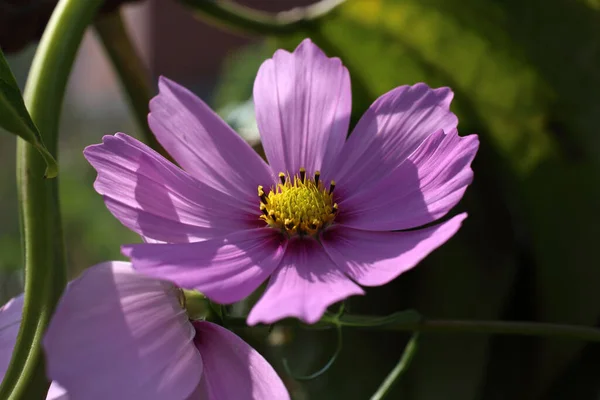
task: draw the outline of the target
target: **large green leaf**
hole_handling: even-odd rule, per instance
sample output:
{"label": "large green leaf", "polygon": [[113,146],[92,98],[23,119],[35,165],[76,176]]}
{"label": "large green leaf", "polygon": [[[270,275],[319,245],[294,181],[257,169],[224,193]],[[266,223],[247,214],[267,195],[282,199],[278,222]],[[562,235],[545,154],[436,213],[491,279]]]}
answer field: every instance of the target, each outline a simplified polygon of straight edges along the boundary
{"label": "large green leaf", "polygon": [[36,126],[32,120],[26,108],[20,91],[10,68],[1,50],[0,51],[0,127],[19,136],[33,145],[40,153],[46,162],[47,167],[45,176],[49,178],[55,177],[58,172],[58,167],[54,159],[44,145],[40,134]]}

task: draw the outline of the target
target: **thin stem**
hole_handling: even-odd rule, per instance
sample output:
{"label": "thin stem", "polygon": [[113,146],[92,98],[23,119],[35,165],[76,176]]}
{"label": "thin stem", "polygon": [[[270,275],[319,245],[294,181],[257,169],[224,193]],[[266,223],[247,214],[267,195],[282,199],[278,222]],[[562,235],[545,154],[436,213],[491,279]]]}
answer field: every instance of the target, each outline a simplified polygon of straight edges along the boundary
{"label": "thin stem", "polygon": [[130,37],[120,12],[116,11],[96,20],[94,26],[126,94],[145,143],[165,157],[171,159],[166,151],[160,144],[150,129],[147,122],[148,106],[152,93],[150,82],[150,74]]}
{"label": "thin stem", "polygon": [[273,14],[258,11],[235,3],[231,1],[219,0],[181,0],[194,10],[194,15],[200,18],[206,18],[215,23],[246,33],[251,33],[265,35],[287,35],[310,29],[314,24],[318,23],[345,0],[324,0],[303,8],[297,8],[284,12]]}
{"label": "thin stem", "polygon": [[300,381],[307,381],[315,379],[322,375],[330,369],[339,356],[342,350],[343,346],[343,338],[341,326],[337,326],[337,343],[336,348],[334,354],[330,358],[325,365],[315,372],[308,375],[297,375],[293,373],[290,369],[289,364],[287,358],[283,358],[282,362],[285,370],[287,374],[295,380]]}
{"label": "thin stem", "polygon": [[398,363],[388,375],[375,394],[371,398],[371,400],[382,400],[388,395],[393,387],[398,381],[399,379],[407,369],[416,353],[419,333],[415,332],[407,344],[401,358]]}
{"label": "thin stem", "polygon": [[[331,328],[339,324],[344,327],[349,327],[376,330],[455,334],[492,334],[549,337],[596,342],[600,342],[600,329],[585,326],[513,321],[444,320],[422,319],[418,321],[411,320],[407,321],[395,321],[391,319],[387,322],[381,322],[387,320],[381,317],[363,316],[347,314],[339,317],[325,315],[317,324],[310,327],[319,328]],[[234,327],[246,327],[245,318],[237,318],[229,317],[226,321],[227,326]],[[283,325],[298,325],[297,321],[291,319],[278,322]]]}
{"label": "thin stem", "polygon": [[[508,321],[478,321],[456,320],[424,320],[417,323],[397,323],[386,325],[379,327],[386,330],[401,331],[413,331],[433,333],[460,333],[483,334],[516,335],[564,338],[588,341],[600,341],[600,330],[592,327],[532,322]],[[345,326],[357,326],[350,323],[345,323],[342,317],[342,324]]]}
{"label": "thin stem", "polygon": [[[17,176],[25,267],[25,297],[21,327],[10,365],[0,388],[0,399],[29,399],[44,398],[49,384],[45,376],[41,340],[52,313],[66,283],[66,270],[58,196],[58,179],[43,179],[45,162],[34,147],[22,139],[17,140]],[[86,27],[92,19],[102,0],[59,0],[39,45],[32,64],[24,95],[25,103],[33,120],[38,127],[48,150],[56,159],[59,116],[67,82],[77,51]]]}

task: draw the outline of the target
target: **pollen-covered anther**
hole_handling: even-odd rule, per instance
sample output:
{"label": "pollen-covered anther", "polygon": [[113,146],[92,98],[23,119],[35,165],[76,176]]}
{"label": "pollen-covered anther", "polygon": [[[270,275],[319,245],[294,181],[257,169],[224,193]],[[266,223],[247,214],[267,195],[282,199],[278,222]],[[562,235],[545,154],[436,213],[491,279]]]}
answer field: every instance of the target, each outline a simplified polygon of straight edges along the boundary
{"label": "pollen-covered anther", "polygon": [[263,187],[259,185],[258,188],[258,195],[260,199],[262,204],[267,204],[267,197],[263,189]]}
{"label": "pollen-covered anther", "polygon": [[331,181],[331,185],[326,188],[320,180],[320,172],[316,171],[312,180],[306,173],[305,168],[300,168],[296,175],[292,176],[282,173],[277,174],[280,182],[266,194],[262,186],[258,186],[258,194],[261,203],[259,207],[262,214],[260,218],[273,228],[280,230],[288,236],[303,235],[315,236],[323,229],[330,225],[334,220],[338,212],[338,205],[333,200],[333,190],[336,182]]}

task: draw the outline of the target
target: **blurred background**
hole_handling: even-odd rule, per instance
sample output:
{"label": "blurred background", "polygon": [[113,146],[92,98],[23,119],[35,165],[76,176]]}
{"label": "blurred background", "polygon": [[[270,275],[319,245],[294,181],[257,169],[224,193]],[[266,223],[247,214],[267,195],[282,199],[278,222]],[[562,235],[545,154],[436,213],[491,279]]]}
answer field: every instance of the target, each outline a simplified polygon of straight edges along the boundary
{"label": "blurred background", "polygon": [[[470,215],[460,233],[415,268],[387,286],[368,290],[367,296],[349,301],[350,312],[380,315],[412,307],[430,318],[528,320],[597,326],[600,321],[600,265],[598,258],[600,227],[600,1],[589,0],[346,0],[326,17],[292,34],[270,36],[237,32],[197,17],[203,14],[175,0],[146,0],[124,5],[121,10],[133,40],[151,74],[154,93],[158,75],[164,75],[188,87],[214,107],[243,137],[255,143],[257,136],[250,94],[258,66],[278,48],[292,49],[305,37],[310,37],[330,56],[339,56],[350,71],[353,88],[353,124],[378,96],[397,86],[423,81],[434,87],[449,86],[456,92],[452,110],[460,117],[459,132],[480,134],[481,148],[474,164],[475,181],[453,214],[466,210]],[[577,400],[600,399],[600,346],[577,341],[499,336],[422,334],[417,355],[389,398],[412,400]],[[109,259],[122,259],[118,246],[140,240],[111,216],[92,187],[95,172],[82,157],[82,148],[118,131],[141,137],[113,69],[94,30],[90,29],[80,50],[64,104],[60,135],[61,200],[71,277],[92,264]],[[402,334],[344,329],[342,354],[327,372],[311,381],[296,381],[282,366],[285,357],[293,374],[308,375],[325,364],[336,348],[336,332],[277,328],[267,336],[267,331],[238,332],[269,357],[285,379],[296,399],[368,399],[398,360],[409,336]],[[0,133],[0,297],[3,302],[22,290],[21,256],[15,180],[15,136]],[[55,2],[42,0],[2,1],[0,10],[0,43],[19,82],[24,84],[36,44],[34,39],[45,23],[43,15]],[[315,0],[236,0],[240,4],[271,13],[307,6]],[[18,20],[35,11],[37,18]]]}

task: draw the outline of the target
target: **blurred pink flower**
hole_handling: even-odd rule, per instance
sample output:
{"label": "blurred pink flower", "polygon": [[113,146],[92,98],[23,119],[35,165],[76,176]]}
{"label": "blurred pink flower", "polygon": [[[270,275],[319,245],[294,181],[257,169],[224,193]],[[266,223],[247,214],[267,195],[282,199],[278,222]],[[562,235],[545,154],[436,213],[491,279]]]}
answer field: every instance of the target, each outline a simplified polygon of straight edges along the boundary
{"label": "blurred pink flower", "polygon": [[[23,294],[12,299],[0,309],[0,382],[3,380],[9,365],[17,338],[21,322],[24,299]],[[45,400],[69,400],[66,391],[59,385],[56,382],[52,382]]]}
{"label": "blurred pink flower", "polygon": [[87,147],[84,155],[99,173],[94,187],[102,195],[109,210],[126,226],[145,237],[164,242],[124,246],[123,253],[131,258],[135,270],[171,281],[182,287],[197,289],[218,303],[233,303],[246,297],[270,276],[268,287],[249,315],[248,324],[270,323],[285,317],[297,317],[310,324],[318,320],[328,306],[351,295],[364,294],[360,286],[384,285],[412,267],[455,234],[467,214],[461,214],[439,225],[413,230],[441,218],[459,201],[473,178],[470,166],[479,146],[477,135],[459,137],[457,131],[457,118],[449,109],[453,94],[449,88],[431,89],[423,83],[395,88],[374,101],[347,140],[351,105],[350,81],[348,71],[337,58],[329,58],[309,40],[303,41],[293,53],[280,50],[260,67],[253,89],[257,121],[269,166],[223,121],[190,91],[163,77],[159,81],[160,92],[150,103],[149,123],[158,140],[185,171],[172,164],[135,139],[120,133],[104,137],[102,144]]}
{"label": "blurred pink flower", "polygon": [[60,301],[43,341],[46,354],[48,376],[62,385],[72,399],[101,400],[111,399],[177,400],[181,399],[197,400],[256,400],[289,399],[289,395],[277,374],[264,358],[236,335],[224,328],[206,321],[190,322],[185,310],[180,305],[179,290],[171,284],[135,272],[127,262],[107,262],[90,268],[68,286]]}

